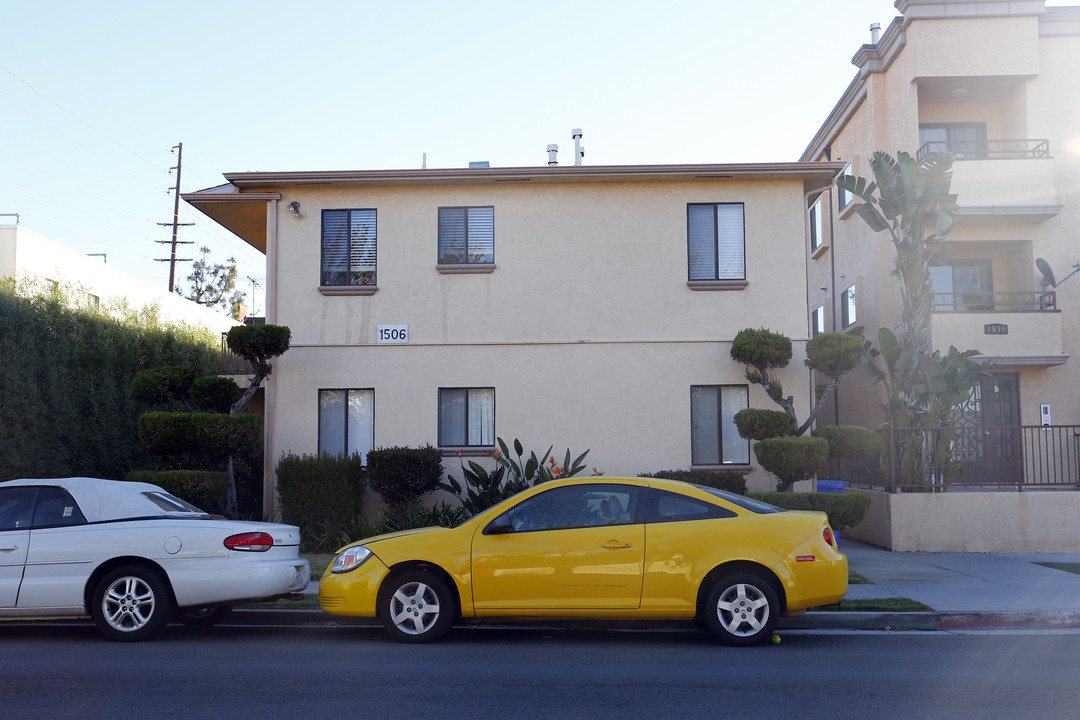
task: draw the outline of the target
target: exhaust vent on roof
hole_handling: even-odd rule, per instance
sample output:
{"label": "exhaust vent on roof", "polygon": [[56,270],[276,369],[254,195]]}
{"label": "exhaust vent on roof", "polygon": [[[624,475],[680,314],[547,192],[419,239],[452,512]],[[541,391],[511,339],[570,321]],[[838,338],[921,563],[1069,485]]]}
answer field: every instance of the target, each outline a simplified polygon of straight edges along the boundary
{"label": "exhaust vent on roof", "polygon": [[489,168],[490,166],[489,161],[469,161],[469,168]]}

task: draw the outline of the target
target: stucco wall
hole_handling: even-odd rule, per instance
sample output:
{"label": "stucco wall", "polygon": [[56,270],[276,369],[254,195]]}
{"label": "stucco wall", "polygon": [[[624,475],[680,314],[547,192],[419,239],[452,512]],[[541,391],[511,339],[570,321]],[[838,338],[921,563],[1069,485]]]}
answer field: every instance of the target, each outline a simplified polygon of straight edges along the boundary
{"label": "stucco wall", "polygon": [[1080,525],[1075,521],[1080,514],[1080,492],[1064,491],[911,493],[898,494],[853,490],[871,495],[872,505],[862,523],[846,531],[843,535],[897,551],[961,552],[1080,553]]}

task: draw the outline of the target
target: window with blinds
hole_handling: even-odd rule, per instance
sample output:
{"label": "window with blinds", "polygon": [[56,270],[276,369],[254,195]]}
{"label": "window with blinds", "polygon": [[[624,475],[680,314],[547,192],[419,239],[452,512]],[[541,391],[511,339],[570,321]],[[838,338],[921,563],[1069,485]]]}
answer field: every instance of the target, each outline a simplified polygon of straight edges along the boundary
{"label": "window with blinds", "polygon": [[376,286],[377,232],[377,213],[375,209],[351,209],[347,210],[323,210],[322,215],[321,242],[322,248],[321,284],[325,286]]}
{"label": "window with blinds", "polygon": [[319,410],[318,429],[319,453],[337,456],[360,454],[365,464],[367,455],[374,447],[374,389],[320,389],[318,395]]}
{"label": "window with blinds", "polygon": [[712,204],[688,204],[688,260],[690,280],[745,280],[744,207],[742,203],[716,203]]}
{"label": "window with blinds", "polygon": [[440,207],[438,213],[438,264],[494,264],[494,208],[489,206],[483,207]]}

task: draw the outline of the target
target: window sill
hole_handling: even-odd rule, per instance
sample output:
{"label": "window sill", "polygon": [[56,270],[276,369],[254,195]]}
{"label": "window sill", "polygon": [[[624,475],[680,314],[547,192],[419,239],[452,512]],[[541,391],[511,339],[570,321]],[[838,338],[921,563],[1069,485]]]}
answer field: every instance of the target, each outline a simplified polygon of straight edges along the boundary
{"label": "window sill", "polygon": [[439,447],[443,457],[490,457],[495,450],[495,446],[479,446],[455,447]]}
{"label": "window sill", "polygon": [[843,208],[838,210],[838,219],[843,220],[854,214],[857,203],[854,199],[850,202]]}
{"label": "window sill", "polygon": [[812,250],[811,255],[811,259],[816,259],[820,257],[826,253],[829,249],[829,245],[826,243],[824,243],[816,249]]}
{"label": "window sill", "polygon": [[845,327],[840,330],[845,333],[856,334],[862,335],[864,331],[864,325],[857,322],[853,324]]}
{"label": "window sill", "polygon": [[378,289],[377,285],[343,285],[339,286],[319,286],[318,291],[325,296],[369,296],[374,294]]}
{"label": "window sill", "polygon": [[492,273],[496,267],[494,263],[465,263],[461,264],[439,264],[435,267],[440,274],[483,274]]}
{"label": "window sill", "polygon": [[750,473],[753,469],[751,465],[723,464],[710,464],[708,465],[691,465],[691,471],[726,471],[744,474]]}
{"label": "window sill", "polygon": [[692,290],[699,291],[731,291],[742,290],[746,288],[748,284],[747,280],[689,280],[686,285]]}

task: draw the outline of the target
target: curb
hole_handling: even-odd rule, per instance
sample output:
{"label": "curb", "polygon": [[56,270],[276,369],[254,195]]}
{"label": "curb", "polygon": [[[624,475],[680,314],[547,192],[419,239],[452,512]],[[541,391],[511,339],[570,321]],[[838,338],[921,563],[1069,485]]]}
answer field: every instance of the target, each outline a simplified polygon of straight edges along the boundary
{"label": "curb", "polygon": [[[800,617],[779,619],[778,630],[948,631],[953,630],[1008,629],[1060,629],[1080,627],[1080,610],[1062,611],[1004,612],[921,612],[899,613],[865,612],[809,612]],[[382,627],[378,619],[329,615],[321,610],[307,609],[249,609],[237,608],[220,625],[251,625],[266,626],[279,625],[336,627]],[[498,623],[498,626],[563,628],[578,629],[584,627],[611,628],[618,622],[618,628],[657,628],[694,627],[691,621],[668,622],[658,621],[555,621]]]}

